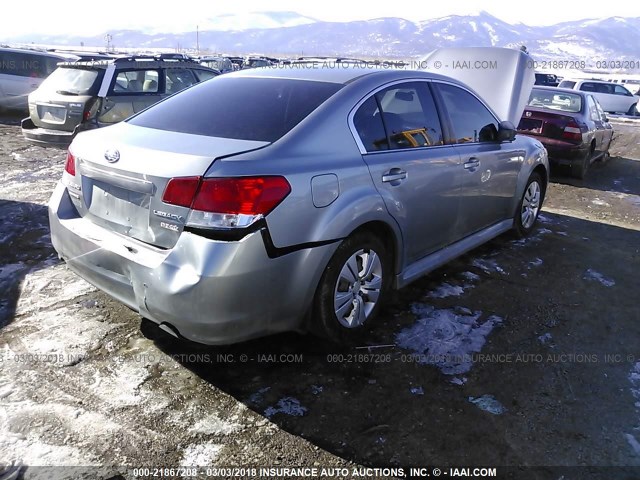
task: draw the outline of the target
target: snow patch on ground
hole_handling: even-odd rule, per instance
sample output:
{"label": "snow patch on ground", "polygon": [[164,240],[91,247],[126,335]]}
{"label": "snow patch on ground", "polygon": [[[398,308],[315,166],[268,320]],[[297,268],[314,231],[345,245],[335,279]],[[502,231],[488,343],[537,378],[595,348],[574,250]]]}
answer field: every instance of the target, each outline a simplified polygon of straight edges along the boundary
{"label": "snow patch on ground", "polygon": [[112,366],[105,372],[95,371],[93,378],[93,383],[88,386],[89,390],[109,404],[116,407],[138,405],[147,401],[154,393],[142,385],[152,376],[143,365],[130,362],[119,362]]}
{"label": "snow patch on ground", "polygon": [[502,274],[506,274],[505,270],[500,267],[495,260],[480,258],[482,259],[474,259],[471,265],[482,270],[486,273],[490,273],[497,272]]}
{"label": "snow patch on ground", "polygon": [[553,339],[551,333],[546,333],[537,337],[539,342],[543,345],[547,345],[552,343]]}
{"label": "snow patch on ground", "polygon": [[410,392],[415,395],[424,395],[424,391],[423,387],[420,386],[410,387]]}
{"label": "snow patch on ground", "polygon": [[536,258],[535,260],[528,262],[528,263],[530,267],[528,268],[534,267],[538,267],[542,265],[543,264],[543,260],[539,258]]}
{"label": "snow patch on ground", "polygon": [[97,291],[94,287],[73,273],[63,264],[56,265],[32,271],[25,276],[16,308],[16,314],[20,315],[47,308],[59,302],[65,302],[86,294]]}
{"label": "snow patch on ground", "polygon": [[181,465],[186,466],[210,466],[215,463],[223,447],[224,446],[213,442],[208,442],[203,444],[191,445],[184,449],[182,458]]}
{"label": "snow patch on ground", "polygon": [[598,198],[595,199],[591,201],[592,204],[600,206],[610,207],[612,206],[608,203]]}
{"label": "snow patch on ground", "polygon": [[303,416],[307,413],[307,408],[301,405],[299,400],[295,398],[291,397],[285,397],[279,400],[276,407],[271,406],[267,408],[264,412],[265,416],[269,418],[278,413],[281,413],[293,416]]}
{"label": "snow patch on ground", "polygon": [[491,395],[483,395],[479,397],[469,397],[468,400],[482,410],[495,415],[500,415],[506,412],[507,410],[502,404]]}
{"label": "snow patch on ground", "polygon": [[228,435],[237,432],[243,428],[240,424],[223,420],[215,413],[207,416],[198,421],[190,428],[190,432],[198,434],[215,435]]}
{"label": "snow patch on ground", "polygon": [[461,274],[466,280],[471,281],[476,281],[480,280],[481,277],[473,272],[466,271]]}
{"label": "snow patch on ground", "polygon": [[459,296],[463,294],[465,288],[471,287],[471,285],[457,286],[459,285],[452,285],[448,282],[444,282],[434,290],[428,293],[428,297],[433,298],[446,298],[452,296]]}
{"label": "snow patch on ground", "polygon": [[494,328],[502,323],[502,319],[497,316],[491,316],[481,322],[482,311],[472,312],[465,308],[437,309],[429,305],[421,304],[412,304],[412,311],[418,318],[415,324],[402,330],[396,337],[397,346],[417,353],[417,363],[430,364],[436,366],[446,375],[457,375],[468,372],[472,367],[473,363],[472,354],[480,352],[488,336]]}
{"label": "snow patch on ground", "polygon": [[615,282],[613,279],[606,277],[602,274],[592,269],[588,269],[583,275],[583,279],[592,281],[596,281],[600,283],[606,287],[610,287],[615,286]]}

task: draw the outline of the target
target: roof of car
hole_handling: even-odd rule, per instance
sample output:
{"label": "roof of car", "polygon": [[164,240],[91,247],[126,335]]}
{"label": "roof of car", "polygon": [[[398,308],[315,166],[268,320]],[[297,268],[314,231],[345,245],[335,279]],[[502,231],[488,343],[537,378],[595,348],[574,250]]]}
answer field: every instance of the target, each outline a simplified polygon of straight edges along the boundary
{"label": "roof of car", "polygon": [[568,81],[579,83],[577,82],[589,82],[598,83],[608,84],[613,83],[605,80],[582,78],[574,79],[572,78],[563,78],[561,82]]}
{"label": "roof of car", "polygon": [[427,78],[444,80],[459,84],[460,82],[445,76],[428,71],[397,69],[386,66],[351,64],[340,64],[319,62],[315,64],[309,64],[277,65],[266,67],[243,70],[227,74],[226,78],[237,77],[250,77],[279,78],[295,80],[304,80],[346,84],[366,76],[375,75],[385,76],[387,80],[391,81],[395,79],[412,78]]}
{"label": "roof of car", "polygon": [[23,53],[28,54],[41,55],[53,58],[66,59],[72,61],[80,57],[72,53],[66,52],[54,52],[46,51],[38,49],[23,48],[5,47],[0,47],[0,51],[6,52],[10,52]]}
{"label": "roof of car", "polygon": [[214,70],[200,64],[197,60],[192,59],[172,58],[138,57],[126,57],[110,58],[71,62],[67,62],[60,64],[60,66],[74,68],[81,68],[85,67],[96,68],[106,68],[110,65],[115,64],[116,68],[125,69],[163,68],[182,67],[197,68],[207,70]]}

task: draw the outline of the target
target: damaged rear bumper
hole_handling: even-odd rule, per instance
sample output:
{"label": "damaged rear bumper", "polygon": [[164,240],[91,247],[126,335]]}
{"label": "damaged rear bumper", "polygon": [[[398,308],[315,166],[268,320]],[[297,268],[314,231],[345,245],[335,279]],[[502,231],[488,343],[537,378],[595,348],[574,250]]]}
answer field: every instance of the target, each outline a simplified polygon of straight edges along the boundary
{"label": "damaged rear bumper", "polygon": [[61,258],[81,277],[149,319],[189,340],[207,344],[227,344],[281,331],[304,329],[304,316],[309,309],[322,272],[338,245],[333,244],[298,250],[275,258],[269,257],[261,232],[255,232],[238,241],[215,241],[184,231],[175,246],[168,250],[160,249],[108,230],[79,216],[64,185],[59,182],[50,200],[49,211],[52,243]]}

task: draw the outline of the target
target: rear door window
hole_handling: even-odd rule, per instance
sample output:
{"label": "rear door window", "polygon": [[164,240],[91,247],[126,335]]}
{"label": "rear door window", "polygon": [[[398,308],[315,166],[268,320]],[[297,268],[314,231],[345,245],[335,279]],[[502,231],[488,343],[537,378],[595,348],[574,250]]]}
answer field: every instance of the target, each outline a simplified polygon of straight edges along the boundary
{"label": "rear door window", "polygon": [[355,127],[363,145],[368,152],[383,150],[435,146],[443,144],[443,137],[439,117],[428,84],[424,82],[408,82],[389,87],[377,93],[360,106],[353,119]]}
{"label": "rear door window", "polygon": [[117,75],[111,91],[116,94],[151,94],[159,92],[159,74],[157,70],[134,70],[130,71],[120,71]]}
{"label": "rear door window", "polygon": [[614,94],[624,96],[632,96],[632,95],[624,86],[618,85],[613,85],[614,89]]}
{"label": "rear door window", "polygon": [[563,88],[572,89],[575,87],[576,83],[577,82],[573,81],[563,80],[558,86],[559,88]]}
{"label": "rear door window", "polygon": [[437,87],[440,92],[452,124],[455,139],[457,143],[495,142],[497,138],[499,124],[493,114],[473,95],[464,89],[448,84],[438,83]]}
{"label": "rear door window", "polygon": [[192,71],[188,69],[165,69],[166,83],[166,94],[174,94],[198,82],[198,81]]}
{"label": "rear door window", "polygon": [[598,111],[594,100],[592,96],[591,95],[587,95],[587,103],[591,120],[596,121],[600,121],[600,115]]}
{"label": "rear door window", "polygon": [[378,103],[375,96],[370,96],[358,109],[353,118],[353,123],[362,144],[367,152],[371,152],[389,149],[389,144],[381,116],[379,112]]}
{"label": "rear door window", "polygon": [[195,69],[197,70],[193,70],[193,71],[197,78],[199,82],[202,82],[218,76],[213,72],[205,70],[201,70]]}

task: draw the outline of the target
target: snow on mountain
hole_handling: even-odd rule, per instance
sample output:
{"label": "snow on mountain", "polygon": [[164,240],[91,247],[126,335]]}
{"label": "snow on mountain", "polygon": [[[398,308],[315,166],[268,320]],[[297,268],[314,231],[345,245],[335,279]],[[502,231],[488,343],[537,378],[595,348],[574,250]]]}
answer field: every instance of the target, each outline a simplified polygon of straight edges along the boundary
{"label": "snow on mountain", "polygon": [[230,14],[211,17],[199,23],[200,30],[235,31],[239,31],[253,29],[264,29],[283,28],[315,23],[316,19],[300,15],[294,12],[253,12],[242,14]]}
{"label": "snow on mountain", "polygon": [[[635,60],[640,39],[640,18],[627,18],[615,17],[565,22],[550,26],[533,27],[522,24],[513,25],[482,11],[470,15],[456,15],[416,22],[400,18],[384,18],[347,22],[323,22],[291,12],[265,12],[209,17],[203,11],[202,20],[198,21],[200,49],[205,51],[235,53],[262,52],[268,54],[297,55],[329,55],[401,58],[420,57],[438,47],[491,46],[518,47],[524,44],[536,60]],[[193,49],[196,45],[196,33],[194,25],[189,31],[178,33],[126,30],[110,31],[116,48],[142,48]],[[92,45],[104,47],[104,31],[92,37],[24,35],[12,38],[0,38],[3,42],[71,45]]]}

